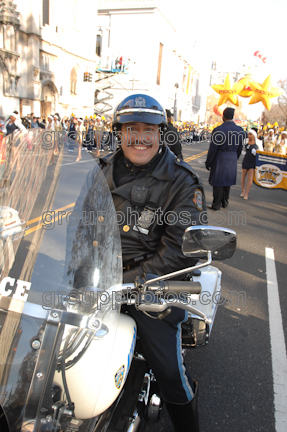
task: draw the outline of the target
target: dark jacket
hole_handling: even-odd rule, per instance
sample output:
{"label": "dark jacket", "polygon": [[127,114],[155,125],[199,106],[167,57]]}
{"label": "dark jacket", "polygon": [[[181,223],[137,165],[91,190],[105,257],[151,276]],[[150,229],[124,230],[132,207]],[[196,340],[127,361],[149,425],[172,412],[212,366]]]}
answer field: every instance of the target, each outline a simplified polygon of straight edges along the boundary
{"label": "dark jacket", "polygon": [[[182,238],[185,229],[189,226],[202,224],[206,223],[205,219],[206,206],[202,182],[189,165],[173,155],[168,148],[164,146],[161,157],[155,168],[146,176],[141,176],[116,188],[113,175],[114,169],[121,150],[100,160],[102,168],[112,194],[115,207],[117,212],[120,231],[124,266],[139,258],[140,265],[132,265],[133,269],[124,273],[124,282],[134,282],[135,276],[140,275],[144,272],[161,275],[193,265],[194,260],[184,256],[181,250]],[[145,203],[138,205],[132,201],[131,192],[135,186],[147,189]],[[128,214],[134,215],[128,221]]]}
{"label": "dark jacket", "polygon": [[180,136],[176,128],[170,123],[168,123],[167,130],[165,133],[164,138],[165,143],[174,154],[182,159],[183,159],[182,154],[182,146],[180,140]]}
{"label": "dark jacket", "polygon": [[246,138],[246,132],[232,121],[226,121],[220,126],[214,129],[212,133],[210,145],[206,161],[206,168],[210,170],[209,183],[213,186],[231,186],[236,184],[237,168],[237,160],[241,153],[244,139]]}

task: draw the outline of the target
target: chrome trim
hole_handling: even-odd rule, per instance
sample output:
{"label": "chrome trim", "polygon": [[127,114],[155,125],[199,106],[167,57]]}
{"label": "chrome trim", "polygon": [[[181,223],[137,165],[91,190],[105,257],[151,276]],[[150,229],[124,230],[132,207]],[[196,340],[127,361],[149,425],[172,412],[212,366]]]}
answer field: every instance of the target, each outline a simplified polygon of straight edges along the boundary
{"label": "chrome trim", "polygon": [[130,424],[127,430],[127,432],[136,432],[138,430],[141,420],[139,415],[136,409],[134,413],[133,412],[133,416],[130,420]]}
{"label": "chrome trim", "polygon": [[203,321],[207,324],[211,324],[211,319],[204,314],[204,313],[197,309],[187,304],[182,303],[178,301],[175,301],[171,303],[167,303],[163,299],[161,304],[141,304],[137,306],[137,309],[141,311],[150,312],[162,312],[166,310],[170,306],[179,308],[187,311],[197,316],[198,317],[196,318],[201,317]]}
{"label": "chrome trim", "polygon": [[[93,316],[88,316],[81,314],[73,312],[58,310],[56,309],[46,310],[40,305],[19,300],[14,299],[10,297],[0,296],[0,311],[21,313],[22,315],[26,315],[35,318],[46,320],[51,323],[64,324],[95,331],[95,336],[97,336],[96,330],[100,331],[102,328],[95,329],[94,323],[95,319]],[[98,337],[103,337],[102,333],[99,333]]]}
{"label": "chrome trim", "polygon": [[162,116],[164,116],[164,112],[153,109],[143,107],[141,108],[130,108],[122,109],[118,111],[117,111],[116,115],[122,114],[139,112],[140,113],[145,113],[158,114]]}
{"label": "chrome trim", "polygon": [[160,412],[162,408],[162,403],[161,399],[157,394],[153,394],[150,399],[149,406],[148,404],[147,416],[150,421],[154,422],[158,420]]}
{"label": "chrome trim", "polygon": [[211,231],[209,230],[217,231],[221,231],[219,232],[225,231],[236,236],[236,232],[233,230],[223,227],[213,226],[209,226],[201,225],[199,226],[191,226],[187,228],[186,228],[185,232],[193,231],[197,229],[199,229],[203,231]]}
{"label": "chrome trim", "polygon": [[[211,333],[215,318],[218,306],[218,303],[214,303],[213,306],[213,310],[212,321],[209,326],[209,336]],[[221,274],[222,274],[220,270],[218,270],[218,274],[216,284],[216,292],[220,292],[221,294]]]}
{"label": "chrome trim", "polygon": [[[34,318],[42,319],[46,319],[45,320],[48,318],[49,310],[46,310],[40,305],[28,302],[25,302],[25,303],[22,314],[30,316]],[[18,302],[21,302],[19,299]]]}
{"label": "chrome trim", "polygon": [[145,373],[144,378],[144,384],[146,385],[146,389],[144,391],[145,395],[144,393],[143,399],[146,406],[148,403],[149,396],[150,390],[150,381],[151,383],[150,375],[149,373]]}
{"label": "chrome trim", "polygon": [[208,257],[206,262],[198,265],[181,270],[170,273],[153,279],[149,280],[145,282],[144,287],[145,287],[151,283],[158,281],[167,279],[184,274],[188,273],[195,270],[206,266],[212,263],[212,255],[210,251],[207,252]]}

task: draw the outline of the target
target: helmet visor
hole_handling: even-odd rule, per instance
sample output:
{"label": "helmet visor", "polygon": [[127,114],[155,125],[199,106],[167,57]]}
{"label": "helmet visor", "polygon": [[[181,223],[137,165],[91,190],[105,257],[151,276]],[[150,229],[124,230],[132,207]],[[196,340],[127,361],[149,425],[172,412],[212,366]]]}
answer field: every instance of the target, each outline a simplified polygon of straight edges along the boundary
{"label": "helmet visor", "polygon": [[133,122],[139,122],[158,125],[166,122],[165,115],[164,111],[161,111],[156,109],[143,107],[141,108],[124,107],[118,110],[116,114],[116,121],[121,124]]}

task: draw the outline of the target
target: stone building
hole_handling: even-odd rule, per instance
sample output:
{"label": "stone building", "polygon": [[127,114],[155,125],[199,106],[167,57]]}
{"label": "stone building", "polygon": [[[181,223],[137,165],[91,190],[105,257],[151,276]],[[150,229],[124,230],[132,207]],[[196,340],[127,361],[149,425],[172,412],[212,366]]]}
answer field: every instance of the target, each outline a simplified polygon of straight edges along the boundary
{"label": "stone building", "polygon": [[[96,40],[97,0],[63,0],[59,1],[53,0],[5,0],[0,2],[0,114],[5,116],[16,110],[23,116],[33,112],[38,116],[44,117],[52,113],[58,112],[61,116],[73,114],[87,116],[94,114],[94,95],[95,87],[94,80],[96,65]],[[83,82],[84,72],[89,72],[92,78],[91,82]]]}

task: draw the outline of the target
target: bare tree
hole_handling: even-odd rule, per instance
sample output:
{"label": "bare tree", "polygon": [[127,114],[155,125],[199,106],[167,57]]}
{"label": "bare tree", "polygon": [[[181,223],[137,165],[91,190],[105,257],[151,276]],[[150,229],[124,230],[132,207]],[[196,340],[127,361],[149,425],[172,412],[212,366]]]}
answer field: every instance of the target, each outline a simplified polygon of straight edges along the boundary
{"label": "bare tree", "polygon": [[273,124],[276,122],[278,123],[278,127],[282,127],[286,128],[286,124],[287,118],[282,111],[282,108],[278,105],[280,104],[273,104],[269,112],[266,108],[264,110],[262,114],[262,121],[263,125],[267,125],[267,123]]}
{"label": "bare tree", "polygon": [[279,85],[284,91],[284,93],[280,96],[278,98],[278,105],[283,115],[284,119],[284,127],[286,130],[287,126],[287,78],[279,80]]}

